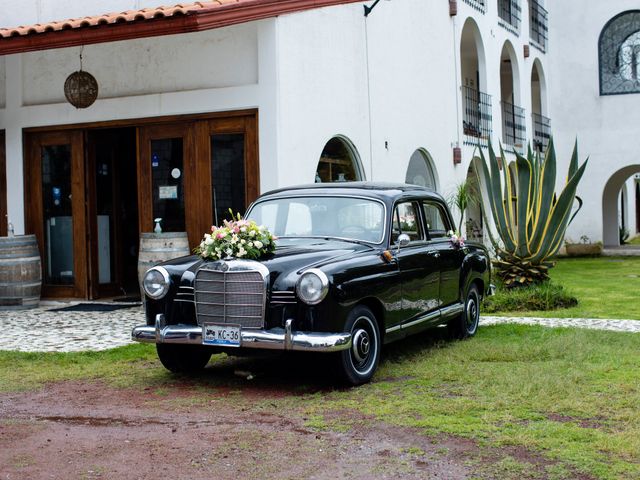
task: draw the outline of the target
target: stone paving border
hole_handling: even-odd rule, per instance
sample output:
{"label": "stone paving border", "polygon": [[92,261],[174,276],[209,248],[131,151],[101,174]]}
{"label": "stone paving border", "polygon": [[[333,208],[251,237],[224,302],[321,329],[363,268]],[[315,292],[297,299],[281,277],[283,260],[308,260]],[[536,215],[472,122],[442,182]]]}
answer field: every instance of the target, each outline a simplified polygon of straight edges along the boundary
{"label": "stone paving border", "polygon": [[[104,350],[133,343],[130,337],[131,329],[136,325],[144,323],[144,313],[140,305],[110,312],[51,312],[52,309],[73,305],[81,302],[48,302],[42,302],[39,308],[27,310],[16,310],[0,311],[0,350],[31,352],[68,352]],[[585,328],[635,333],[640,333],[640,320],[579,319],[483,316],[480,325],[491,325],[509,323],[555,327]]]}
{"label": "stone paving border", "polygon": [[511,317],[481,316],[480,326],[511,323],[529,325],[538,325],[548,327],[584,328],[589,329],[603,330],[632,333],[640,333],[640,320],[597,319],[575,318],[552,318],[530,317]]}

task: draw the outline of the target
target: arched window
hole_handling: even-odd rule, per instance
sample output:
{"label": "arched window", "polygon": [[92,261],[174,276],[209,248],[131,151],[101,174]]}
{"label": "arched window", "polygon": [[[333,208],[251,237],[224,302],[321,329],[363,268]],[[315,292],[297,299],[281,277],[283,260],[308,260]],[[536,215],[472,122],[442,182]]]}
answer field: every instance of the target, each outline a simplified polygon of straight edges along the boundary
{"label": "arched window", "polygon": [[364,179],[364,177],[357,152],[355,148],[347,139],[340,137],[333,137],[326,144],[322,152],[317,166],[315,178],[315,183],[323,183],[353,181],[359,181]]}
{"label": "arched window", "polygon": [[600,95],[635,93],[640,93],[640,10],[623,12],[610,20],[603,29],[600,36],[599,46]]}
{"label": "arched window", "polygon": [[423,186],[433,190],[437,190],[437,184],[435,172],[430,159],[424,151],[420,150],[416,150],[411,156],[405,179],[405,183]]}

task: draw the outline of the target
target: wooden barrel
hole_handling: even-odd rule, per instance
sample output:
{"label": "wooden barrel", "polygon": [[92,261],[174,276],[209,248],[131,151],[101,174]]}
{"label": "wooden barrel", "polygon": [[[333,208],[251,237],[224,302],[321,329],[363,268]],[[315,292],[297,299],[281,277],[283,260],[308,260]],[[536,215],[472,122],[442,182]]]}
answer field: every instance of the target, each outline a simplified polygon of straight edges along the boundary
{"label": "wooden barrel", "polygon": [[11,309],[25,309],[37,307],[40,300],[42,279],[41,260],[35,235],[21,235],[10,237],[0,237],[0,309],[4,310]]}
{"label": "wooden barrel", "polygon": [[[138,277],[140,286],[145,273],[148,269],[164,261],[190,254],[187,232],[169,232],[167,233],[141,233],[140,240],[138,263]],[[144,293],[141,288],[142,293],[144,299]]]}

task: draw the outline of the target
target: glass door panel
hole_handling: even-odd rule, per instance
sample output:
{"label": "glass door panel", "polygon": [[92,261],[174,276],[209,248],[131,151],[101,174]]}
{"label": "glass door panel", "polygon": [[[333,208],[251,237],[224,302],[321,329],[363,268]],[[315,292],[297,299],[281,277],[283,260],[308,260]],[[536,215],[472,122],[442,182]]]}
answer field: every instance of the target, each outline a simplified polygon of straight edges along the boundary
{"label": "glass door panel", "polygon": [[26,135],[27,168],[25,172],[26,180],[25,202],[26,212],[26,232],[36,234],[42,261],[43,282],[42,297],[85,297],[87,290],[87,246],[85,211],[85,174],[83,154],[83,135],[81,131],[68,130],[61,132],[30,133]]}
{"label": "glass door panel", "polygon": [[154,220],[161,217],[161,227],[163,232],[181,232],[186,230],[185,213],[185,200],[183,184],[183,138],[151,139],[151,151],[152,191],[153,213]]}
{"label": "glass door panel", "polygon": [[244,133],[236,133],[232,134],[212,134],[210,139],[211,147],[211,168],[212,204],[215,225],[219,225],[224,219],[230,219],[230,210],[235,214],[244,214],[246,207],[245,178],[245,154],[244,150],[245,138]]}
{"label": "glass door panel", "polygon": [[71,188],[72,168],[71,145],[48,145],[41,148],[42,187],[43,199],[43,214],[46,258],[45,273],[45,283],[52,285],[71,285],[75,284],[73,237],[72,193]]}

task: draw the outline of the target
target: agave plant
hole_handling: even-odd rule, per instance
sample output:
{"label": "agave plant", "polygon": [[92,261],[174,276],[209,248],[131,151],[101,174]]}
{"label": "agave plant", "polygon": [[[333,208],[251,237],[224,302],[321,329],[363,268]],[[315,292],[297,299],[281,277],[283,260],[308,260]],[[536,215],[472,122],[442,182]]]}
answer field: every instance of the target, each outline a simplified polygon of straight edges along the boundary
{"label": "agave plant", "polygon": [[[489,232],[497,257],[493,263],[497,273],[507,287],[537,283],[548,279],[548,270],[555,264],[549,259],[557,253],[561,246],[568,226],[582,206],[582,201],[575,195],[578,184],[584,173],[588,159],[579,167],[578,163],[577,142],[574,148],[565,185],[559,194],[555,193],[556,175],[556,156],[552,139],[543,157],[529,148],[526,158],[516,152],[515,180],[511,178],[506,168],[501,169],[492,147],[489,144],[489,167],[481,148],[481,165],[486,182],[488,203],[484,210],[492,213],[500,242]],[[571,216],[571,211],[575,200],[579,203],[577,209]],[[501,146],[501,157],[505,157]]]}

